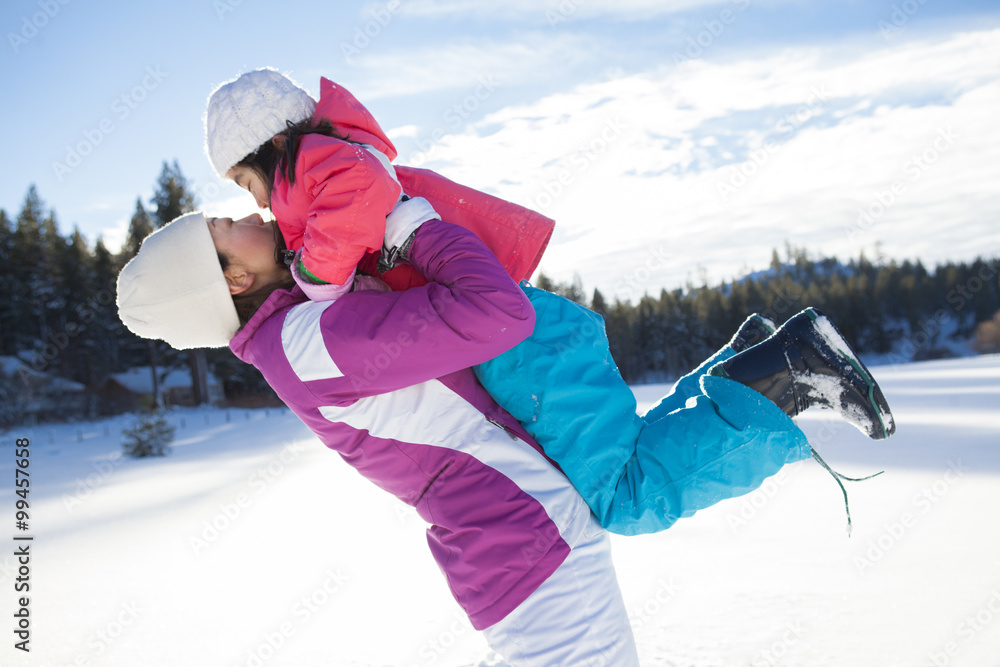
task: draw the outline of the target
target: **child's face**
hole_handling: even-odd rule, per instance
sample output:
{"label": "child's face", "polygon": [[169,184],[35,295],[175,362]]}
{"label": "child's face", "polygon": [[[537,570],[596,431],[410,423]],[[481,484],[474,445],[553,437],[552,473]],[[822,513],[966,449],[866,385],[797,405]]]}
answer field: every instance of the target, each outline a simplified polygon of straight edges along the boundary
{"label": "child's face", "polygon": [[254,285],[262,285],[281,279],[282,271],[276,260],[277,243],[275,233],[275,223],[265,221],[256,213],[235,221],[230,218],[207,218],[207,222],[216,250],[228,258],[229,265],[224,272],[232,293],[236,294],[251,290]]}
{"label": "child's face", "polygon": [[269,208],[269,194],[265,183],[258,173],[247,167],[238,165],[233,167],[226,173],[226,177],[231,179],[239,186],[249,191],[254,197],[259,208],[264,209]]}

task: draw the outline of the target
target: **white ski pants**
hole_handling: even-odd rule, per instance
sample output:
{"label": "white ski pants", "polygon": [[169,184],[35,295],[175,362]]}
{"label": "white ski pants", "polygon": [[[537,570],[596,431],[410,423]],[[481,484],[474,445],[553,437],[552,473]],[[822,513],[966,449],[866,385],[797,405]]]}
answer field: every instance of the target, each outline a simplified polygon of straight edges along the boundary
{"label": "white ski pants", "polygon": [[612,561],[609,536],[592,516],[589,526],[560,567],[520,605],[504,619],[482,631],[492,648],[512,667],[637,667],[639,663],[634,639]]}

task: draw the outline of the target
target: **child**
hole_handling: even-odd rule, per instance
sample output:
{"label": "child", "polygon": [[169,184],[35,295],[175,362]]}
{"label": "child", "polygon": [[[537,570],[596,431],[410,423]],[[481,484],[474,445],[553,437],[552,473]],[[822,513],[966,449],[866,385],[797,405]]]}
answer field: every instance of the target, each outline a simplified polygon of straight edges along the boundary
{"label": "child", "polygon": [[[819,314],[804,314],[730,375],[760,394],[703,374],[744,347],[727,346],[643,417],[637,417],[635,400],[612,360],[600,317],[563,298],[528,287],[524,288],[538,315],[534,334],[511,351],[476,367],[477,376],[494,398],[519,420],[575,485],[606,529],[623,534],[652,533],[724,498],[750,492],[787,462],[811,455],[805,437],[789,418],[809,406],[805,399],[777,410],[761,398],[782,399],[780,393],[817,394],[807,385],[815,374],[832,376],[841,384],[831,399],[820,394],[812,403],[837,410],[873,438],[887,437],[894,429],[885,399],[868,370],[847,361],[856,358],[838,333],[824,340],[817,325]],[[272,70],[258,70],[219,87],[210,99],[206,116],[207,144],[214,167],[251,191],[262,207],[270,205],[286,240],[299,246],[292,272],[305,294],[315,301],[337,298],[349,289],[354,267],[343,269],[345,255],[359,261],[361,252],[384,245],[372,235],[385,228],[386,280],[393,280],[392,248],[402,248],[414,228],[437,215],[418,197],[398,204],[392,165],[377,156],[396,152],[375,121],[347,91],[324,79],[322,99],[310,119],[311,98],[300,88]],[[767,386],[755,376],[763,368],[783,378]],[[734,341],[740,343],[759,320],[751,318]],[[704,469],[713,467],[729,476],[720,484]],[[670,471],[661,463],[668,452],[677,452]],[[809,358],[793,369],[785,358]],[[588,405],[601,405],[599,412],[580,409]],[[364,142],[365,147],[351,144],[344,137]],[[317,277],[328,279],[329,285],[316,284]],[[248,145],[255,149],[237,160]],[[354,234],[366,240],[351,244]],[[752,342],[766,338],[759,331]],[[388,209],[387,221],[378,217]]]}
{"label": "child", "polygon": [[439,216],[471,230],[490,247],[515,281],[529,277],[538,264],[555,224],[552,220],[533,211],[457,184],[429,170],[391,166],[397,151],[369,112],[345,89],[323,78],[319,103],[295,83],[272,69],[255,70],[219,86],[210,96],[205,116],[206,151],[217,174],[249,190],[261,208],[270,208],[278,220],[287,248],[300,253],[292,267],[297,281],[313,301],[334,298],[351,288],[350,279],[358,266],[371,275],[377,274],[394,289],[404,289],[427,282],[407,265],[376,272],[387,216],[400,220],[399,229]]}

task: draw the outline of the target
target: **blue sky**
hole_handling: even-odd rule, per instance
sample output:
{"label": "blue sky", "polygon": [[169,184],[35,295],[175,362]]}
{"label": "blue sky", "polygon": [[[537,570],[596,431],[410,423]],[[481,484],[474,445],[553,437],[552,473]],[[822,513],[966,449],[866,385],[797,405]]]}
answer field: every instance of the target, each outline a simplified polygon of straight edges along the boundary
{"label": "blue sky", "polygon": [[560,224],[541,268],[561,280],[580,274],[585,284],[626,299],[691,280],[718,280],[766,265],[772,248],[789,242],[815,253],[876,253],[931,262],[1000,254],[1000,133],[986,119],[998,111],[1000,3],[938,0],[801,2],[796,0],[487,2],[412,0],[364,3],[265,3],[259,0],[208,0],[161,3],[10,0],[0,8],[3,115],[9,158],[0,165],[0,207],[15,216],[31,183],[55,212],[64,233],[76,226],[89,238],[119,244],[138,196],[147,203],[163,161],[177,160],[206,209],[222,214],[252,211],[249,195],[216,179],[204,155],[201,115],[212,87],[249,69],[272,65],[315,93],[324,74],[352,90],[396,140],[401,162],[433,167],[459,181],[543,210]]}

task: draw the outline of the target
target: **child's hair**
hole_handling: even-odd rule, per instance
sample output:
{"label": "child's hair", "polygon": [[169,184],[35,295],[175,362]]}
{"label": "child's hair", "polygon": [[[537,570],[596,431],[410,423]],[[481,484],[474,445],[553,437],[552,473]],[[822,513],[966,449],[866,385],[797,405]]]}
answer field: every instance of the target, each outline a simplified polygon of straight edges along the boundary
{"label": "child's hair", "polygon": [[[247,323],[272,293],[280,289],[293,289],[295,282],[284,254],[286,247],[277,225],[274,225],[274,230],[276,243],[275,262],[286,272],[278,279],[256,288],[251,291],[238,294],[232,296],[241,328]],[[228,255],[217,251],[218,260],[223,272],[226,271],[231,261]]]}
{"label": "child's hair", "polygon": [[319,134],[349,141],[348,137],[337,132],[329,121],[324,119],[317,122],[310,119],[295,123],[286,120],[286,129],[279,134],[285,137],[284,145],[280,148],[271,140],[266,141],[254,151],[237,162],[235,166],[248,168],[257,174],[263,181],[270,197],[277,174],[282,171],[285,179],[291,184],[295,183],[295,165],[302,135]]}

